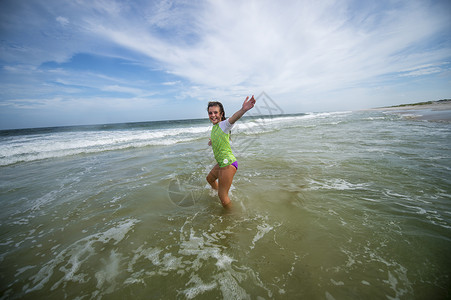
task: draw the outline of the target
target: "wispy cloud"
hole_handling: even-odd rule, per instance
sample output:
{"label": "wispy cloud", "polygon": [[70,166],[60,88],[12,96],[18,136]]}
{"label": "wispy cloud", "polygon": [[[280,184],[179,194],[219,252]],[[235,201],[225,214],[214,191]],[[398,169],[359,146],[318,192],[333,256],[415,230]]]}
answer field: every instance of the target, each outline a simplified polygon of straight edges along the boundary
{"label": "wispy cloud", "polygon": [[56,21],[62,25],[63,26],[65,26],[69,24],[69,20],[67,18],[60,16],[59,15],[56,19]]}
{"label": "wispy cloud", "polygon": [[[92,0],[64,1],[8,1],[0,3],[1,65],[2,90],[0,98],[4,105],[22,99],[57,99],[61,97],[68,100],[99,103],[99,97],[109,98],[115,93],[152,102],[153,97],[172,99],[206,99],[255,93],[265,90],[272,95],[283,95],[287,103],[298,103],[299,107],[316,99],[322,99],[321,107],[334,109],[333,102],[323,98],[339,90],[343,99],[366,96],[374,101],[373,88],[378,85],[398,91],[400,79],[405,80],[405,87],[413,77],[417,87],[419,79],[442,74],[449,84],[451,54],[451,4],[446,1],[429,2],[425,1],[282,1],[121,1]],[[83,60],[73,61],[80,53],[104,60],[94,65],[80,65]],[[451,92],[444,84],[440,93]],[[20,85],[33,92],[20,91]]]}
{"label": "wispy cloud", "polygon": [[[290,91],[297,90],[333,89],[345,85],[353,85],[384,74],[395,73],[406,67],[414,64],[440,61],[450,56],[440,49],[428,48],[426,43],[430,38],[444,33],[450,19],[420,2],[406,2],[397,7],[378,8],[366,7],[355,13],[350,5],[344,5],[340,2],[314,3],[296,1],[286,5],[269,1],[261,2],[212,1],[203,6],[195,15],[186,14],[187,23],[195,29],[182,34],[182,39],[159,38],[158,32],[152,32],[152,24],[178,33],[180,14],[171,14],[171,6],[167,3],[151,17],[151,24],[144,22],[128,22],[126,15],[114,10],[114,18],[107,16],[102,23],[90,21],[90,31],[114,43],[158,61],[165,70],[199,85],[221,88],[240,87],[266,88]],[[184,42],[193,34],[195,42],[191,44]]]}
{"label": "wispy cloud", "polygon": [[151,96],[156,93],[149,93],[149,91],[144,90],[127,86],[112,85],[108,85],[101,88],[101,90],[109,92],[122,93],[132,95],[138,97],[146,97]]}
{"label": "wispy cloud", "polygon": [[450,63],[448,62],[442,62],[444,63],[431,64],[427,64],[418,66],[404,70],[399,71],[399,76],[403,77],[418,76],[428,75],[437,73],[441,73],[445,71]]}

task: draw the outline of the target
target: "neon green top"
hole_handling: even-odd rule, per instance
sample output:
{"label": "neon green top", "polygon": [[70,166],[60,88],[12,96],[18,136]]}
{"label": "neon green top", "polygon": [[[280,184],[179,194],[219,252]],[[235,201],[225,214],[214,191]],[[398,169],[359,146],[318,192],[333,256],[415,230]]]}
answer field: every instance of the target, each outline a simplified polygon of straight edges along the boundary
{"label": "neon green top", "polygon": [[219,165],[219,167],[224,167],[234,163],[236,159],[232,152],[230,144],[230,133],[225,133],[221,128],[218,123],[213,126],[211,133],[211,143],[215,158]]}

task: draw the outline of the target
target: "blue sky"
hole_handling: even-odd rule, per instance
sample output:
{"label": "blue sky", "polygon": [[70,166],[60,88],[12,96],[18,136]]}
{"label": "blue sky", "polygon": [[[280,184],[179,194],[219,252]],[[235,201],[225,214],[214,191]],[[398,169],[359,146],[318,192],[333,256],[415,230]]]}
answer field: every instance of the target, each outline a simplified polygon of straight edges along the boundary
{"label": "blue sky", "polygon": [[180,119],[206,117],[206,102],[213,99],[222,101],[230,114],[239,107],[246,96],[266,92],[285,113],[349,110],[447,98],[451,98],[451,1],[347,1],[343,0],[333,1],[187,1],[39,0],[1,0],[0,5],[0,129],[50,126]]}

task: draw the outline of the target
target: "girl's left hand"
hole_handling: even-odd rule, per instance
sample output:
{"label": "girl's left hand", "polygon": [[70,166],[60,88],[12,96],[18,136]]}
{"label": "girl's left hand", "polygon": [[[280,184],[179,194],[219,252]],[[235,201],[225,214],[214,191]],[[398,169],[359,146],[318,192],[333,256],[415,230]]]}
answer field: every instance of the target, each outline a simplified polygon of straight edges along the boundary
{"label": "girl's left hand", "polygon": [[249,100],[249,97],[246,97],[245,101],[243,102],[242,109],[246,111],[247,111],[253,108],[256,102],[255,97],[254,99],[254,95],[252,95],[252,96]]}

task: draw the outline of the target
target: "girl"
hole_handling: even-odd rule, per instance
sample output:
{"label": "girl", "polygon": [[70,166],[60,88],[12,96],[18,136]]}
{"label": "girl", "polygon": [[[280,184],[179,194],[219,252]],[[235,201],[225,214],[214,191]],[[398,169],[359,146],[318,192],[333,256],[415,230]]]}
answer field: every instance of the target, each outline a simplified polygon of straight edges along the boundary
{"label": "girl", "polygon": [[223,105],[218,101],[209,102],[207,108],[210,120],[213,124],[210,140],[208,144],[212,147],[217,164],[215,165],[206,178],[208,183],[212,186],[213,189],[218,190],[218,195],[224,208],[227,208],[231,206],[230,197],[229,199],[228,193],[232,183],[233,178],[238,168],[238,163],[232,152],[230,145],[230,132],[235,122],[243,116],[246,112],[254,107],[256,101],[253,95],[250,99],[247,96],[241,108],[231,117],[226,120]]}

